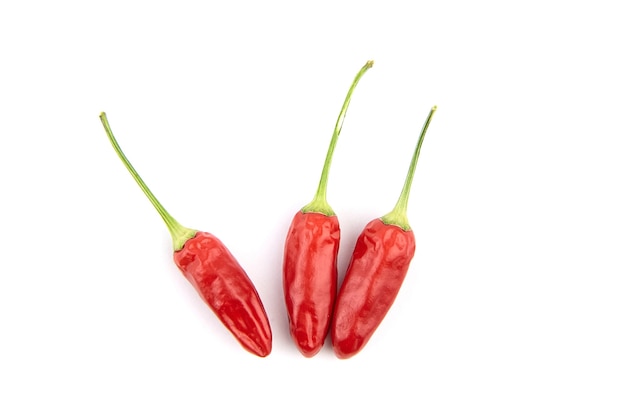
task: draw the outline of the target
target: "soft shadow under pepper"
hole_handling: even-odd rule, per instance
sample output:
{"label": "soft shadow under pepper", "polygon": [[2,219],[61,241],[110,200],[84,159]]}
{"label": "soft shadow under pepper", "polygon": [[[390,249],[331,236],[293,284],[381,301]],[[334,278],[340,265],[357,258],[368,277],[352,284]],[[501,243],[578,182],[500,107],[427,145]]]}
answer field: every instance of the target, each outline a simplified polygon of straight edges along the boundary
{"label": "soft shadow under pepper", "polygon": [[260,357],[268,357],[272,348],[272,335],[269,321],[262,303],[255,287],[242,267],[222,242],[212,234],[183,227],[168,213],[152,193],[123,153],[112,132],[105,113],[102,112],[100,118],[110,141],[119,157],[165,222],[172,237],[174,249],[174,262],[219,319],[246,350]]}
{"label": "soft shadow under pepper", "polygon": [[289,330],[292,338],[300,352],[306,357],[311,357],[319,352],[328,333],[337,287],[337,259],[340,237],[340,228],[336,214],[327,202],[326,194],[328,174],[332,157],[353,92],[361,77],[373,65],[373,61],[368,61],[357,74],[348,92],[336,123],[333,135],[328,150],[317,192],[313,200],[296,213],[289,228],[284,247],[283,270],[283,288],[289,323]]}

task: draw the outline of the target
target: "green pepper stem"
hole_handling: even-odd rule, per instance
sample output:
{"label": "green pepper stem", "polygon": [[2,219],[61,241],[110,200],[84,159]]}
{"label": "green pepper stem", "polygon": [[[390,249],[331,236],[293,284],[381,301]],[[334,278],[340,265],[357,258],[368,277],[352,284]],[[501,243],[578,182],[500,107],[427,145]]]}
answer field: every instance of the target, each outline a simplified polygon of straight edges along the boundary
{"label": "green pepper stem", "polygon": [[341,132],[342,127],[351,99],[353,92],[361,78],[369,68],[373,67],[374,61],[370,60],[362,67],[355,77],[346,97],[338,117],[327,153],[318,187],[315,196],[311,202],[302,208],[302,212],[318,212],[330,216],[336,215],[327,201],[327,190],[328,176],[333,154],[335,149],[338,138]]}
{"label": "green pepper stem", "polygon": [[153,205],[165,223],[171,235],[174,247],[174,251],[178,251],[184,246],[185,242],[196,235],[197,231],[183,226],[176,221],[167,211],[150,190],[125,155],[114,136],[105,113],[101,112],[100,118],[109,139],[117,154],[139,186]]}
{"label": "green pepper stem", "polygon": [[408,170],[403,187],[397,202],[392,211],[380,218],[385,224],[396,225],[407,231],[411,229],[408,221],[407,212],[408,203],[410,191],[417,163],[424,138],[432,118],[437,108],[435,105],[430,111],[428,116],[424,124]]}

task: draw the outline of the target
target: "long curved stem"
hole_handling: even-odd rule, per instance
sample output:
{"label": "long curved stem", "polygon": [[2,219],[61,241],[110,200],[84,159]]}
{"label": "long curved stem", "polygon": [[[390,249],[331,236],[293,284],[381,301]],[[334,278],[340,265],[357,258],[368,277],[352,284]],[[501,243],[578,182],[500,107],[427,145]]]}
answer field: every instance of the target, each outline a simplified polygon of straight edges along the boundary
{"label": "long curved stem", "polygon": [[100,118],[109,139],[117,154],[123,163],[144,193],[153,205],[165,223],[171,235],[175,252],[179,250],[184,246],[186,241],[194,236],[197,231],[183,226],[176,221],[167,211],[150,190],[125,155],[114,136],[105,113],[101,112]]}
{"label": "long curved stem", "polygon": [[370,60],[363,66],[357,74],[348,92],[338,117],[327,153],[317,191],[313,200],[308,204],[302,208],[302,212],[318,212],[332,217],[335,214],[327,201],[326,195],[328,179],[328,175],[335,147],[342,128],[343,123],[351,100],[352,94],[358,83],[367,70],[373,66],[374,62]]}
{"label": "long curved stem", "polygon": [[407,212],[409,196],[417,162],[425,135],[437,107],[435,105],[430,111],[422,129],[420,136],[411,161],[407,175],[405,179],[404,185],[398,200],[393,210],[380,219],[386,224],[396,225],[405,230],[409,230],[411,229],[408,221]]}

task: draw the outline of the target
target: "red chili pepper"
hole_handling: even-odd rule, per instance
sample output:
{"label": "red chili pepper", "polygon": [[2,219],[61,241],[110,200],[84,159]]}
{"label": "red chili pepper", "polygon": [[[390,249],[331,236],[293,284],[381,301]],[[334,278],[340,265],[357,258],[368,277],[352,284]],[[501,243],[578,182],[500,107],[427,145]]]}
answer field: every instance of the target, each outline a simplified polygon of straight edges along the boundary
{"label": "red chili pepper", "polygon": [[428,115],[413,155],[401,194],[393,210],[389,213],[368,223],[358,238],[343,282],[337,297],[331,331],[331,338],[334,351],[337,357],[344,359],[351,357],[362,350],[384,318],[395,300],[406,275],[415,251],[415,239],[407,218],[407,208],[410,189],[417,161],[425,134],[436,108],[434,106]]}
{"label": "red chili pepper", "polygon": [[165,209],[152,193],[123,153],[112,132],[104,111],[99,117],[117,154],[167,225],[173,241],[174,251],[174,260],[177,266],[220,320],[246,350],[261,357],[271,354],[272,336],[270,325],[263,305],[253,284],[244,270],[223,243],[212,234],[187,228],[178,223]]}
{"label": "red chili pepper", "polygon": [[296,213],[288,231],[284,248],[283,271],[283,288],[292,339],[302,354],[307,357],[311,357],[318,353],[324,343],[329,327],[337,286],[337,256],[340,238],[340,228],[336,214],[328,203],[326,197],[328,174],[332,157],[350,101],[353,92],[363,74],[373,65],[373,61],[368,61],[357,74],[348,92],[337,121],[327,154],[318,188],[313,200]]}

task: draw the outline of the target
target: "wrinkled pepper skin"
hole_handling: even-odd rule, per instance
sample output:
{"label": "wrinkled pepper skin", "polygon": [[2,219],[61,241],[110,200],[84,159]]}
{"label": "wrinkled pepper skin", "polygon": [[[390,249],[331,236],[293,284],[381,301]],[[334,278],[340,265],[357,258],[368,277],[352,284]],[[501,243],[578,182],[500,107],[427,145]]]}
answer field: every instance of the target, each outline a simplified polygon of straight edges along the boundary
{"label": "wrinkled pepper skin", "polygon": [[272,346],[272,333],[265,309],[253,284],[246,273],[234,257],[221,241],[212,234],[204,232],[198,232],[194,237],[188,240],[180,250],[174,253],[174,259],[175,263],[215,314],[246,350],[260,357],[265,357],[270,354]]}
{"label": "wrinkled pepper skin", "polygon": [[350,358],[362,350],[380,324],[392,305],[404,280],[415,251],[415,239],[412,230],[406,231],[397,226],[384,224],[380,219],[375,219],[366,225],[356,242],[354,251],[337,298],[331,330],[331,338],[334,352],[338,358],[345,359]]}
{"label": "wrinkled pepper skin", "polygon": [[340,237],[340,229],[337,216],[328,216],[320,213],[299,211],[293,218],[285,243],[283,265],[283,287],[291,337],[302,354],[306,357],[311,357],[319,352],[328,333],[337,287],[337,259]]}

